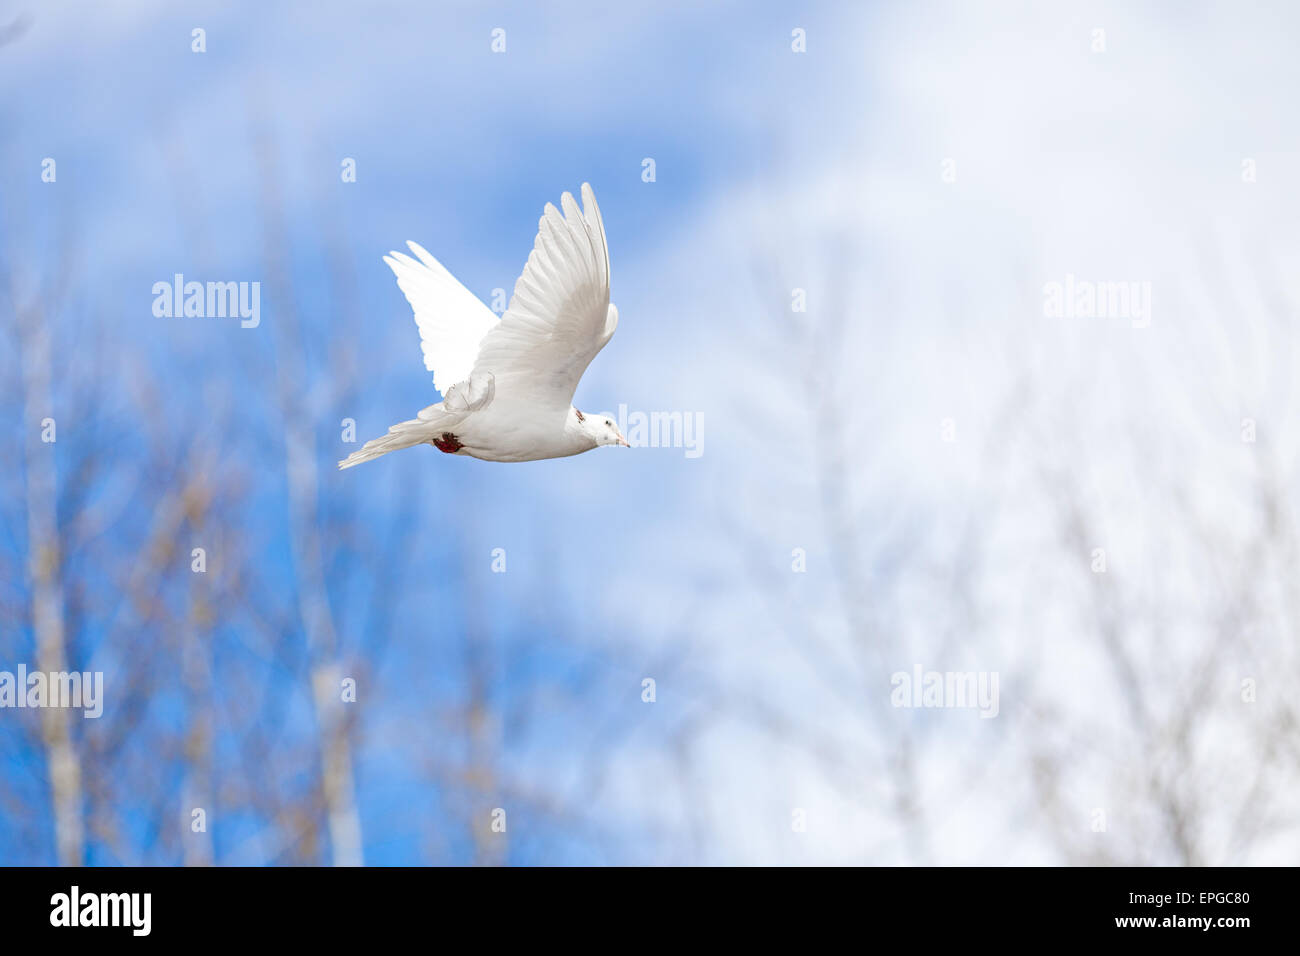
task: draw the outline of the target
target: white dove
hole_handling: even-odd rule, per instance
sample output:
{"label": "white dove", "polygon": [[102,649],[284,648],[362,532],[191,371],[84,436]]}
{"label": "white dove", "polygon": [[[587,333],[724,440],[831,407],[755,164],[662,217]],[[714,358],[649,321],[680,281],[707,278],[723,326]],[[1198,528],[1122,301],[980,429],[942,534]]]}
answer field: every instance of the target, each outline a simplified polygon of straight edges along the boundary
{"label": "white dove", "polygon": [[399,449],[427,443],[447,454],[467,455],[490,461],[516,462],[570,456],[604,445],[629,445],[609,417],[585,414],[571,405],[578,381],[591,361],[611,338],[618,324],[618,311],[610,301],[610,267],[604,226],[590,184],[582,184],[583,210],[567,191],[561,197],[562,214],[547,203],[535,242],[503,318],[499,318],[420,245],[407,241],[419,261],[396,251],[384,257],[414,312],[426,365],[443,400],[420,411],[415,419],[398,423],[338,464],[343,470]]}

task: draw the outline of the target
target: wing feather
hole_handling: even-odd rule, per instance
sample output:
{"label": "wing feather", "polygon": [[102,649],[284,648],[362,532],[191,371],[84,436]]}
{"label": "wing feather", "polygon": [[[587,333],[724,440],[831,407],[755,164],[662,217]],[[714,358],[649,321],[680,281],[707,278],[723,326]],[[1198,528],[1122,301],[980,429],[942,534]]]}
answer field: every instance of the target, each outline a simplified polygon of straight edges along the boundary
{"label": "wing feather", "polygon": [[609,303],[610,273],[607,241],[600,213],[590,184],[582,184],[582,209],[567,191],[561,198],[562,213],[548,202],[539,221],[538,234],[504,317],[485,334],[473,370],[494,375],[496,400],[530,404],[540,409],[567,410],[582,374],[613,333],[617,323],[617,310]]}
{"label": "wing feather", "polygon": [[434,373],[434,385],[444,396],[452,386],[469,379],[482,342],[488,333],[498,322],[496,315],[464,286],[436,259],[416,242],[407,242],[416,259],[395,250],[383,258],[395,274],[399,286],[412,308],[420,336],[425,368]]}

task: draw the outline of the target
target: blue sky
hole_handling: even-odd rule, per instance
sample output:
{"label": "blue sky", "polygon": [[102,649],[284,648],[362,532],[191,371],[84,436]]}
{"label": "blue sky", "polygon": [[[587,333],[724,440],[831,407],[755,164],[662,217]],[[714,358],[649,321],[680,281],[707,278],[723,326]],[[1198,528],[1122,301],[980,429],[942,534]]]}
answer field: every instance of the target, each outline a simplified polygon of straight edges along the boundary
{"label": "blue sky", "polygon": [[[472,828],[492,806],[512,808],[507,862],[1060,862],[1095,854],[1086,820],[1094,806],[1112,807],[1111,862],[1176,862],[1145,767],[1169,765],[1161,728],[1135,739],[1078,549],[1106,542],[1130,655],[1157,712],[1172,716],[1212,634],[1203,622],[1276,609],[1266,573],[1218,586],[1264,529],[1291,526],[1256,514],[1255,486],[1294,478],[1292,347],[1296,124],[1289,114],[1295,15],[1283,6],[1240,15],[1228,4],[673,4],[379,4],[40,4],[23,36],[0,50],[0,227],[14,284],[54,301],[62,480],[94,439],[110,461],[89,502],[126,502],[121,520],[71,561],[69,579],[133,558],[152,511],[147,481],[176,482],[203,466],[229,490],[230,526],[206,531],[237,571],[209,642],[214,708],[215,848],[219,862],[279,863],[299,836],[239,802],[251,772],[280,797],[310,793],[316,760],[284,435],[304,435],[317,468],[312,512],[343,671],[365,676],[352,742],[357,803],[367,863],[464,863],[480,858]],[[704,455],[646,447],[510,468],[413,449],[339,475],[341,420],[353,417],[362,442],[435,400],[408,308],[380,256],[413,238],[484,299],[515,282],[545,202],[593,184],[608,230],[620,330],[579,386],[578,407],[689,412],[703,420]],[[126,611],[80,622],[73,649],[114,681],[156,670],[140,738],[201,711],[163,629],[134,632]],[[997,720],[890,709],[887,675],[916,666],[1001,672],[1005,700]],[[262,326],[153,317],[151,286],[178,272],[197,280],[262,281]],[[1146,330],[1121,320],[1054,321],[1043,314],[1043,285],[1068,276],[1151,283],[1154,320]],[[92,862],[173,862],[143,806],[183,804],[184,762],[168,762],[161,778],[106,798],[131,839],[87,851]],[[1206,756],[1181,777],[1227,805],[1251,718],[1207,706],[1196,739]],[[49,825],[31,727],[1,726],[9,800],[39,833]],[[1295,666],[1274,629],[1217,657],[1221,680]],[[1203,820],[1204,859],[1263,860],[1211,814]],[[26,544],[20,482],[6,491],[5,538],[19,555]],[[1065,747],[1053,804],[1026,770]],[[1,652],[30,653],[31,621],[16,612]],[[490,713],[474,738],[463,721],[476,678]],[[149,754],[126,751],[111,771],[149,773]],[[475,746],[495,773],[488,785],[464,773]],[[92,382],[96,418],[79,433],[75,417]],[[1244,450],[1238,431],[1249,416],[1265,438]],[[247,735],[273,741],[259,758],[237,745]],[[808,832],[791,833],[792,807],[809,812]],[[40,182],[42,158],[57,160],[57,183]],[[506,549],[508,573],[491,572],[492,549]],[[659,681],[655,705],[640,700],[645,677]],[[190,52],[193,28],[206,30],[206,53]],[[343,159],[356,160],[357,182],[340,181]],[[259,642],[269,608],[279,639]]]}
{"label": "blue sky", "polygon": [[[367,600],[342,548],[328,571],[345,655],[385,654],[365,664],[378,685],[358,739],[357,794],[369,862],[408,862],[464,862],[467,850],[426,814],[395,814],[404,805],[436,807],[418,750],[456,753],[455,739],[434,746],[421,724],[464,692],[453,635],[469,627],[464,596],[477,588],[499,662],[492,703],[507,714],[518,698],[556,699],[515,728],[499,728],[498,750],[528,786],[592,808],[590,828],[613,830],[617,855],[641,844],[640,824],[606,823],[621,807],[580,789],[607,746],[646,725],[640,693],[650,636],[681,624],[681,607],[705,598],[710,584],[683,567],[671,587],[612,588],[608,571],[664,562],[680,524],[700,522],[717,498],[698,489],[710,460],[689,461],[681,449],[645,449],[643,459],[564,461],[512,472],[412,453],[339,489],[340,419],[354,416],[361,441],[434,400],[407,307],[379,256],[410,237],[432,249],[485,301],[496,287],[510,288],[530,246],[542,205],[590,180],[603,203],[624,319],[618,345],[642,362],[591,370],[578,400],[590,410],[676,410],[718,421],[692,371],[694,318],[658,303],[665,285],[685,294],[718,274],[657,275],[637,265],[697,228],[713,195],[762,173],[764,129],[792,108],[787,91],[809,81],[790,51],[789,12],[724,6],[702,13],[683,7],[664,17],[564,4],[533,12],[513,5],[324,5],[308,14],[290,7],[125,5],[111,11],[55,4],[40,10],[0,63],[17,95],[4,104],[11,222],[22,221],[24,242],[10,245],[19,273],[40,287],[64,289],[70,315],[59,341],[68,379],[87,341],[126,373],[148,379],[170,412],[168,429],[211,428],[224,464],[249,484],[250,565],[269,591],[293,592],[297,573],[287,539],[282,430],[268,401],[289,347],[311,382],[327,377],[330,355],[346,354],[359,383],[351,404],[339,405],[320,384],[307,397],[321,468],[321,510],[346,494],[362,520],[419,522],[400,580],[423,585],[400,596],[379,637],[350,609]],[[173,277],[263,282],[263,325],[246,331],[221,320],[156,319],[151,313],[153,283]],[[523,816],[514,861],[604,859],[583,842],[588,822],[546,831]],[[280,250],[293,278],[302,339],[282,337],[285,302],[266,274],[269,194],[281,205]],[[264,863],[266,821],[230,814],[213,828],[219,860]],[[265,679],[284,684],[283,702],[257,717],[308,735],[311,716],[301,671],[288,662]],[[123,658],[112,628],[89,622],[78,645],[112,685]],[[213,675],[240,658],[245,610],[230,606],[213,639]],[[164,721],[181,718],[186,696],[174,687],[146,704]],[[120,808],[140,847],[150,842],[142,813]],[[23,173],[48,156],[58,163],[54,185]],[[488,574],[488,554],[499,546],[510,556],[507,576]],[[335,297],[345,285],[358,308],[340,325]],[[115,455],[143,454],[139,439],[117,435]],[[506,29],[506,53],[490,52],[491,30]],[[356,160],[357,182],[340,182],[342,159]],[[205,29],[206,53],[191,51],[193,27]],[[646,156],[656,162],[656,182],[641,179]],[[673,858],[671,845],[650,848],[651,858]],[[92,862],[115,862],[103,849],[89,852]],[[72,406],[56,387],[55,409]]]}

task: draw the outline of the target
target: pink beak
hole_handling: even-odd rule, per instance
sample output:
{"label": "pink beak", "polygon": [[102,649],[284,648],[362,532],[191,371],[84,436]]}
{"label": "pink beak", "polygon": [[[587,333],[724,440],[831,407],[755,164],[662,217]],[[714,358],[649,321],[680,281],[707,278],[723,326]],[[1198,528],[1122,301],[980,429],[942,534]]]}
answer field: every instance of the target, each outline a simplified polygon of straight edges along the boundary
{"label": "pink beak", "polygon": [[624,447],[631,447],[629,443],[624,436],[620,434],[618,444]]}

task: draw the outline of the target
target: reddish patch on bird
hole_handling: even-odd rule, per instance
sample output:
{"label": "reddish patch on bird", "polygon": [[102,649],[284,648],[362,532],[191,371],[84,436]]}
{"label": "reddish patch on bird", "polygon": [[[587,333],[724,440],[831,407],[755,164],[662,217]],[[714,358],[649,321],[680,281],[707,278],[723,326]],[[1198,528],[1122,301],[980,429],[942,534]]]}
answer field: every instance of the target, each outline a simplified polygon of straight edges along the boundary
{"label": "reddish patch on bird", "polygon": [[577,418],[580,423],[585,421],[585,417],[581,411],[575,408],[574,410]]}
{"label": "reddish patch on bird", "polygon": [[449,432],[444,432],[441,437],[432,440],[432,444],[444,453],[454,453],[463,448],[463,445],[455,435]]}

